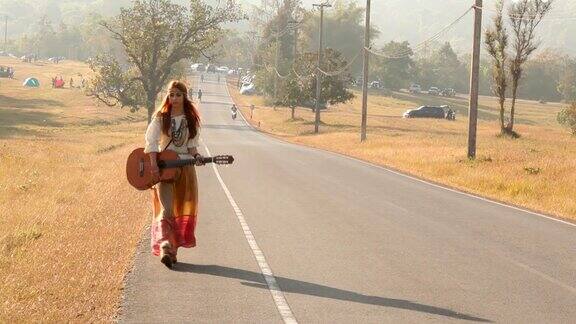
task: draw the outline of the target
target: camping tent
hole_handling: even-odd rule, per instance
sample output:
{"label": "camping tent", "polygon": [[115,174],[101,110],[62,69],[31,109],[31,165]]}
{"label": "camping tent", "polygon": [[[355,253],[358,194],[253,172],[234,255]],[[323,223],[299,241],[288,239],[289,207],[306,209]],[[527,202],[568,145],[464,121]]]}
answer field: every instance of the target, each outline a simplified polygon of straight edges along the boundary
{"label": "camping tent", "polygon": [[24,80],[23,86],[30,87],[39,87],[40,85],[38,79],[34,78],[28,78]]}

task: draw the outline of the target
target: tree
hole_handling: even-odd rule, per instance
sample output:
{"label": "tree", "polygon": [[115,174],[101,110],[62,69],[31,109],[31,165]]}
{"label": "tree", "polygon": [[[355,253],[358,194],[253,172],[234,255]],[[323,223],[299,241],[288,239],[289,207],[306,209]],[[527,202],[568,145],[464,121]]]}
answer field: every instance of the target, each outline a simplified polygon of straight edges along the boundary
{"label": "tree", "polygon": [[398,53],[406,54],[399,58],[376,58],[374,61],[372,74],[382,82],[386,88],[397,90],[407,86],[414,74],[415,66],[414,60],[412,59],[413,53],[408,42],[399,42],[391,41],[382,48],[382,52],[391,54]]}
{"label": "tree", "polygon": [[430,59],[431,65],[435,68],[438,79],[436,80],[438,86],[442,85],[445,87],[449,87],[461,91],[468,88],[462,76],[466,76],[466,70],[464,64],[460,61],[450,42],[446,42],[436,51],[434,51]]}
{"label": "tree", "polygon": [[219,56],[219,61],[223,64],[236,67],[243,66],[245,67],[251,65],[251,59],[250,42],[247,36],[242,37],[234,30],[226,30],[226,37],[222,38],[217,45],[218,49],[223,54]]}
{"label": "tree", "polygon": [[497,13],[493,19],[493,26],[488,29],[485,33],[485,42],[488,52],[492,58],[492,77],[493,83],[492,90],[499,100],[499,117],[501,133],[505,133],[505,124],[504,119],[506,95],[506,91],[508,83],[506,73],[507,55],[508,37],[506,29],[504,25],[503,16],[503,0],[498,0],[496,4]]}
{"label": "tree", "polygon": [[[278,104],[290,107],[292,110],[292,118],[294,118],[294,111],[296,106],[306,106],[311,107],[314,111],[316,96],[316,85],[317,79],[315,74],[317,61],[317,53],[309,52],[300,56],[296,62],[295,69],[281,84],[279,99]],[[321,105],[342,103],[346,102],[354,97],[352,93],[346,89],[346,83],[351,81],[351,75],[345,72],[337,76],[323,76],[321,86]],[[327,49],[325,52],[323,70],[328,71],[338,71],[344,68],[348,63],[342,58],[342,54],[332,49]],[[274,70],[268,70],[264,69],[257,75],[256,84],[259,89],[263,89],[270,88],[269,84],[275,74]]]}
{"label": "tree", "polygon": [[[334,2],[333,8],[325,9],[324,24],[324,28],[326,31],[324,40],[326,47],[333,48],[345,56],[349,60],[356,56],[360,50],[364,47],[364,32],[365,8],[352,1],[348,2],[340,0]],[[313,10],[305,13],[305,22],[303,28],[303,33],[304,47],[309,51],[316,51],[318,45],[319,15],[318,10]],[[362,60],[358,59],[351,67],[351,72],[355,74],[362,72]],[[377,39],[379,35],[379,31],[374,27],[370,31],[372,41]]]}
{"label": "tree", "polygon": [[573,135],[576,135],[576,102],[573,102],[570,106],[565,108],[558,114],[557,119],[560,124],[566,126],[570,128]]}
{"label": "tree", "polygon": [[535,30],[545,16],[550,10],[554,0],[518,0],[510,5],[508,16],[512,27],[512,35],[514,36],[513,47],[515,52],[511,60],[510,66],[512,98],[509,123],[506,127],[507,134],[515,134],[513,129],[514,123],[515,109],[518,89],[523,73],[523,66],[532,54],[538,48],[539,43],[536,39]]}
{"label": "tree", "polygon": [[471,57],[459,58],[457,53],[454,50],[450,42],[441,43],[431,42],[422,53],[417,56],[415,63],[414,74],[414,78],[419,84],[425,88],[432,86],[449,88],[453,88],[459,92],[465,92],[468,90],[469,72],[468,65]]}
{"label": "tree", "polygon": [[[280,80],[277,74],[287,75],[291,73],[293,63],[295,59],[293,49],[296,45],[291,31],[292,27],[291,21],[298,15],[301,2],[300,0],[262,0],[262,7],[255,7],[256,16],[261,17],[255,17],[256,27],[262,29],[263,36],[254,54],[253,64],[256,71],[257,79],[257,83],[263,91],[269,98],[274,97],[274,106],[281,101],[281,94],[277,99],[276,94],[276,85],[278,85],[278,93],[283,86],[283,80]],[[264,17],[268,19],[267,21],[261,19]]]}
{"label": "tree", "polygon": [[295,118],[295,108],[304,101],[302,96],[302,92],[303,84],[301,84],[299,79],[292,73],[288,79],[284,83],[284,89],[283,87],[281,102],[282,104],[291,108],[291,119],[294,120]]}
{"label": "tree", "polygon": [[[352,77],[347,71],[336,76],[322,76],[320,103],[322,107],[327,103],[332,105],[346,102],[355,97],[352,93],[346,89],[346,84],[352,81]],[[301,95],[301,103],[304,103],[303,100],[316,100],[316,91],[317,79],[315,74],[317,65],[317,53],[305,53],[297,62],[299,75],[306,76],[299,81],[302,86]],[[324,53],[323,65],[321,69],[328,72],[339,71],[346,67],[348,63],[343,57],[342,53],[328,47]],[[315,107],[315,104],[310,104],[310,106]]]}
{"label": "tree", "polygon": [[147,108],[149,121],[154,110],[157,96],[172,75],[175,64],[184,59],[196,59],[215,44],[222,35],[221,24],[239,20],[241,16],[238,8],[233,0],[227,0],[223,6],[215,8],[205,4],[202,0],[190,0],[188,8],[172,3],[168,0],[134,0],[132,8],[122,8],[119,15],[108,22],[100,24],[123,46],[128,66],[121,66],[116,57],[109,56],[100,56],[91,61],[91,67],[96,76],[91,83],[89,94],[110,106],[130,106],[134,111],[143,105]]}
{"label": "tree", "polygon": [[[513,42],[512,40],[513,53],[509,54],[507,50],[509,37],[503,21],[503,0],[498,0],[497,5],[497,14],[494,18],[494,26],[487,30],[485,43],[488,51],[492,58],[493,68],[493,93],[498,96],[500,108],[500,125],[501,133],[517,137],[518,135],[513,129],[514,125],[515,109],[519,86],[525,69],[524,65],[540,44],[536,39],[535,30],[544,17],[549,11],[554,0],[518,0],[511,4],[508,10],[508,16],[512,31]],[[504,115],[506,91],[510,82],[512,97],[509,120],[506,124]],[[508,80],[507,69],[510,75]]]}
{"label": "tree", "polygon": [[535,57],[526,63],[523,84],[519,89],[518,94],[519,98],[548,101],[560,101],[563,95],[558,91],[560,82],[560,78],[563,73],[563,69],[566,68],[564,61],[567,59],[555,51],[551,50],[544,50],[536,55]]}
{"label": "tree", "polygon": [[576,101],[576,61],[570,58],[566,58],[563,60],[562,69],[559,77],[558,86],[558,91],[561,95],[563,100],[566,102]]}

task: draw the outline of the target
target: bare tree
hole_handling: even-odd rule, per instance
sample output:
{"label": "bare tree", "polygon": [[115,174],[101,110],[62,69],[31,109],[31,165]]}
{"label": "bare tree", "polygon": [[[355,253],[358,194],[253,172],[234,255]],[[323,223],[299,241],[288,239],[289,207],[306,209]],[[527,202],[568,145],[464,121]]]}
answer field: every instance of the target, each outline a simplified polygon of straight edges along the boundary
{"label": "bare tree", "polygon": [[510,119],[506,127],[506,133],[513,135],[517,134],[513,130],[514,124],[515,108],[518,88],[523,74],[523,66],[535,50],[539,47],[540,43],[536,38],[535,30],[545,16],[550,10],[554,0],[518,0],[510,5],[508,12],[509,19],[511,24],[514,40],[512,45],[515,52],[509,67],[511,78],[512,101],[510,113]]}
{"label": "bare tree", "polygon": [[110,22],[101,23],[123,47],[129,66],[122,66],[114,56],[97,56],[90,64],[96,75],[89,88],[89,95],[93,96],[110,106],[129,106],[134,110],[144,105],[147,109],[149,121],[155,108],[156,98],[169,79],[174,75],[174,68],[178,62],[187,59],[194,59],[202,55],[222,37],[221,25],[227,22],[236,21],[242,18],[239,9],[233,0],[223,1],[224,5],[215,8],[206,4],[201,0],[190,0],[188,8],[172,3],[168,0],[134,0],[132,8],[125,8]]}
{"label": "bare tree", "polygon": [[506,89],[508,84],[506,66],[508,57],[507,56],[508,37],[506,27],[505,29],[503,18],[503,0],[497,0],[496,4],[497,12],[493,19],[493,26],[488,29],[485,33],[485,41],[486,47],[493,61],[492,72],[493,83],[492,90],[495,95],[499,98],[499,106],[500,110],[499,117],[501,133],[505,133],[504,115],[505,111]]}

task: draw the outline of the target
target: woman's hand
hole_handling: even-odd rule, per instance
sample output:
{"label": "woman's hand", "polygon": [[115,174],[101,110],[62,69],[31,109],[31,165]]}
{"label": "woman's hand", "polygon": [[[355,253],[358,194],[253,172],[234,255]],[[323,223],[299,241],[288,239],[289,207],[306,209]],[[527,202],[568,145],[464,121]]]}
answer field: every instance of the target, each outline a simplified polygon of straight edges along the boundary
{"label": "woman's hand", "polygon": [[201,166],[205,164],[203,161],[203,158],[201,154],[197,153],[194,156],[195,162],[195,166]]}
{"label": "woman's hand", "polygon": [[152,164],[150,169],[154,183],[158,183],[160,180],[160,176],[159,167],[157,166],[158,165],[154,163]]}
{"label": "woman's hand", "polygon": [[152,177],[154,183],[158,183],[160,180],[160,175],[159,168],[157,164],[157,153],[153,152],[150,155],[150,170]]}

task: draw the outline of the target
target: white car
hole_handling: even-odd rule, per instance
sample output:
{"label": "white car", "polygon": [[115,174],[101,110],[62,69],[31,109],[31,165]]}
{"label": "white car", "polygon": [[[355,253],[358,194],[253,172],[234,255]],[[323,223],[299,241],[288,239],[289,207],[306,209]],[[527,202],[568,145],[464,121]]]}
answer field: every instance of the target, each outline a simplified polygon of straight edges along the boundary
{"label": "white car", "polygon": [[251,95],[255,93],[256,91],[254,84],[250,83],[248,84],[243,84],[240,90],[240,94],[245,95]]}
{"label": "white car", "polygon": [[228,73],[229,69],[229,68],[225,66],[221,66],[221,67],[216,68],[216,71],[219,72],[224,73]]}
{"label": "white car", "polygon": [[415,94],[417,94],[421,93],[421,86],[417,84],[411,84],[409,88],[409,92]]}

